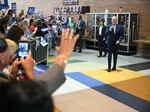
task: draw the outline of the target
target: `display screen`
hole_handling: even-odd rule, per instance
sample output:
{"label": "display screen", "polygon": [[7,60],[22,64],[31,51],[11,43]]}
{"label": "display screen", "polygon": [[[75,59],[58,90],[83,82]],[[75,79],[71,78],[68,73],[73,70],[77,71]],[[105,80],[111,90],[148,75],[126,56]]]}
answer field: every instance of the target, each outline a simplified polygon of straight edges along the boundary
{"label": "display screen", "polygon": [[26,57],[28,55],[29,47],[29,43],[27,42],[19,42],[19,47],[18,56],[21,57]]}

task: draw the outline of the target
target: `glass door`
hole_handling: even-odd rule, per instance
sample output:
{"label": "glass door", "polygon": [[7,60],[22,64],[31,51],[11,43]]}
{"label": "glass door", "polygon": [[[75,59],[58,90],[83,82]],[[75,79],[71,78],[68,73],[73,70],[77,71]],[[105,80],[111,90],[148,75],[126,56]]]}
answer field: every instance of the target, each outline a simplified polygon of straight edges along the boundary
{"label": "glass door", "polygon": [[124,44],[128,44],[129,38],[129,14],[118,14],[118,24],[122,26],[124,30],[124,38],[121,43]]}
{"label": "glass door", "polygon": [[94,39],[95,37],[93,36],[95,36],[94,32],[95,26],[95,14],[87,14],[87,27],[86,30],[87,30],[86,34],[87,32],[86,37],[88,39]]}

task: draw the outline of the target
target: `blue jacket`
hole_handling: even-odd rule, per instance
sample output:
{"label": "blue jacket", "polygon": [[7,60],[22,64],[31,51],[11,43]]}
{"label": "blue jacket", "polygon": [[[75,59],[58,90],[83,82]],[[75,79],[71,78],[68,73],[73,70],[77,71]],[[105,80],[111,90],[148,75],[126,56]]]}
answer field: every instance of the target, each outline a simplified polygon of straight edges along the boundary
{"label": "blue jacket", "polygon": [[118,41],[120,41],[124,38],[124,34],[123,27],[122,26],[117,24],[116,27],[115,35],[114,32],[109,30],[112,25],[111,24],[107,26],[106,30],[105,34],[106,32],[107,38],[107,43],[109,48],[110,45],[110,47],[116,44],[116,41],[120,40]]}

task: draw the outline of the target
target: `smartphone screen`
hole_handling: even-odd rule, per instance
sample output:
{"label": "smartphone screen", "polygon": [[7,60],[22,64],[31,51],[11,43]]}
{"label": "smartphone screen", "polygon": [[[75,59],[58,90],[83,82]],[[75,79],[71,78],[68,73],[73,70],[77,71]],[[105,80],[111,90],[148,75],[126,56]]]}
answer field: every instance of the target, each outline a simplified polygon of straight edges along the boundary
{"label": "smartphone screen", "polygon": [[29,43],[25,41],[20,41],[19,44],[19,49],[18,54],[19,58],[26,57],[27,57],[29,49]]}
{"label": "smartphone screen", "polygon": [[48,31],[48,28],[42,28],[41,31],[44,32]]}

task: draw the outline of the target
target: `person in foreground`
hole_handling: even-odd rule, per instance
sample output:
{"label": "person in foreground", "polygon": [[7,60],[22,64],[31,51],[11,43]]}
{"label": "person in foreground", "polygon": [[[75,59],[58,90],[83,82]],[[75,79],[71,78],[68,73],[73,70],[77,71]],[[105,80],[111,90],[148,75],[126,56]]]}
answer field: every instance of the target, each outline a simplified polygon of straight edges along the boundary
{"label": "person in foreground", "polygon": [[[122,26],[117,24],[117,17],[115,16],[113,16],[111,22],[111,24],[107,26],[106,31],[106,35],[108,36],[107,38],[108,54],[108,72],[112,72],[110,71],[112,70],[116,70],[117,59],[118,55],[118,48],[120,43],[124,36],[123,28]],[[113,63],[114,61],[113,65],[114,64],[112,69],[111,70],[111,65],[112,55],[113,53]]]}
{"label": "person in foreground", "polygon": [[[74,48],[76,42],[79,37],[79,35],[74,36],[74,30],[67,29],[66,31],[62,32],[61,43],[59,47],[57,49],[58,55],[55,59],[54,64],[47,70],[42,74],[37,77],[36,78],[33,72],[35,62],[34,61],[31,55],[30,51],[29,54],[25,59],[23,57],[20,61],[16,60],[12,63],[11,77],[8,77],[8,75],[4,73],[3,74],[3,69],[8,65],[15,53],[15,49],[11,50],[13,44],[15,46],[17,45],[14,41],[10,40],[9,41],[4,39],[0,38],[0,92],[0,104],[3,108],[5,112],[53,112],[53,102],[50,96],[55,90],[63,84],[66,78],[65,78],[64,74],[64,70],[66,66],[67,60],[71,54]],[[11,81],[11,79],[15,79],[17,72],[19,63],[20,64],[22,65],[24,69],[28,79],[27,80],[15,82],[15,80]]]}
{"label": "person in foreground", "polygon": [[[15,79],[16,77],[16,75],[18,71],[18,67],[20,63],[22,65],[24,69],[28,79],[38,81],[43,81],[48,86],[48,90],[51,95],[58,87],[63,84],[66,78],[65,79],[64,72],[64,68],[65,70],[67,60],[71,54],[74,48],[76,42],[79,37],[79,35],[74,36],[74,30],[67,29],[66,31],[62,32],[61,40],[61,44],[60,45],[57,49],[58,53],[58,56],[56,57],[53,65],[43,73],[40,75],[36,77],[35,77],[34,73],[34,69],[35,61],[33,60],[31,52],[29,52],[28,56],[24,59],[23,57],[20,61],[16,60],[13,62],[11,72],[11,80],[12,78]],[[8,62],[12,60],[13,53],[15,54],[15,52],[14,52],[10,53],[9,49],[10,47],[6,45],[5,45],[5,49],[4,47],[0,45],[0,47],[2,47],[3,49],[1,53],[0,51],[0,74],[4,74],[2,73],[3,69],[10,63]],[[2,45],[7,43],[6,41],[5,43],[3,39]]]}
{"label": "person in foreground", "polygon": [[30,80],[23,80],[25,81],[15,82],[10,81],[8,82],[0,82],[0,102],[1,108],[0,108],[2,112],[54,112],[54,104],[52,98],[49,94],[47,90],[43,84],[42,86],[42,83]]}

